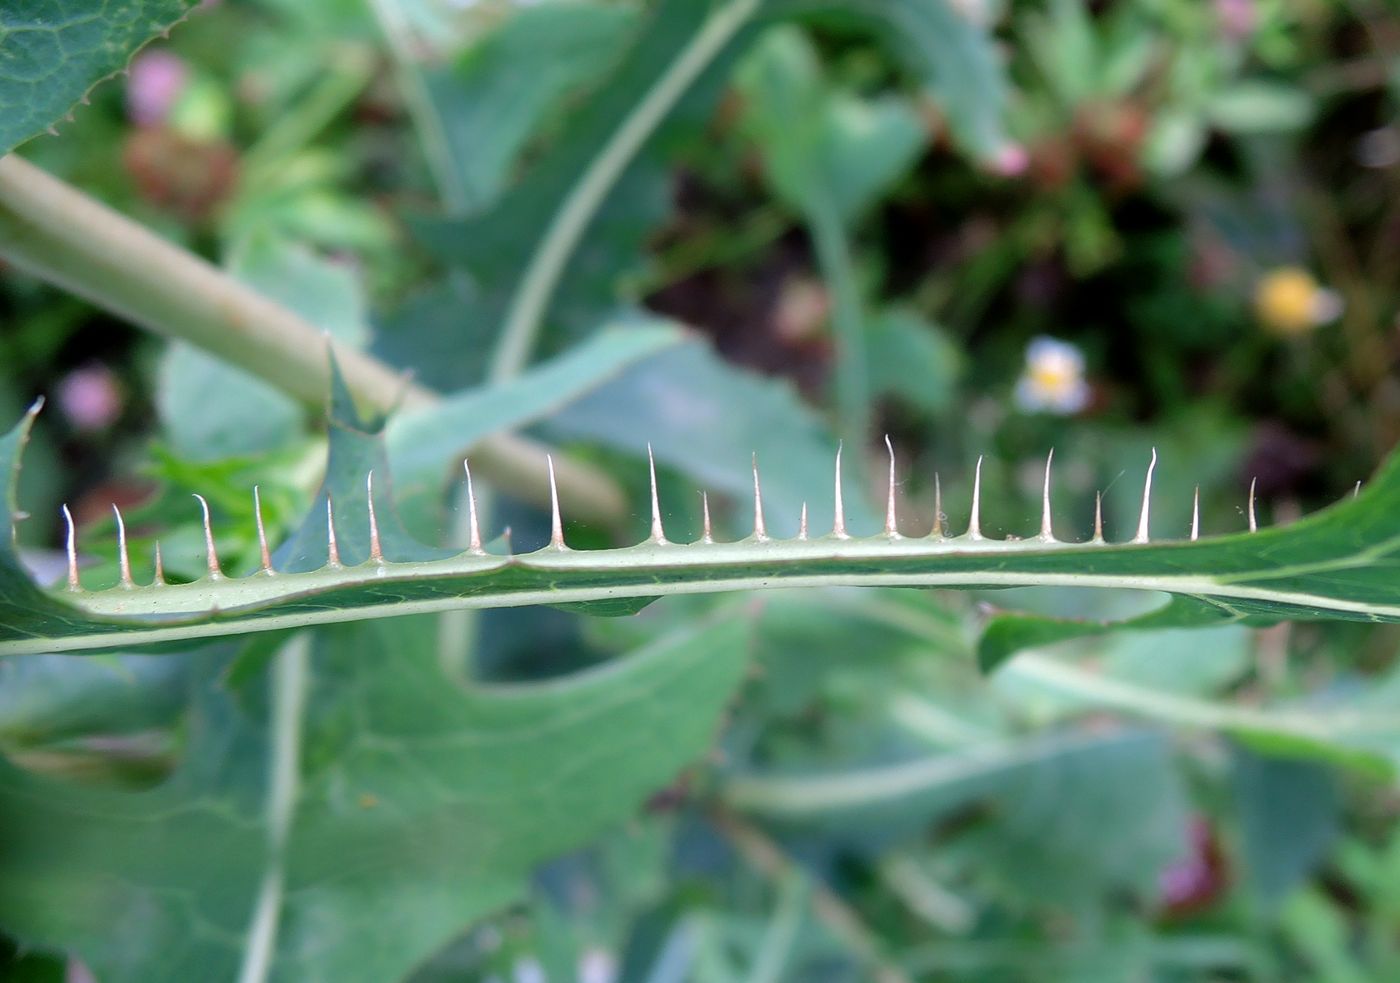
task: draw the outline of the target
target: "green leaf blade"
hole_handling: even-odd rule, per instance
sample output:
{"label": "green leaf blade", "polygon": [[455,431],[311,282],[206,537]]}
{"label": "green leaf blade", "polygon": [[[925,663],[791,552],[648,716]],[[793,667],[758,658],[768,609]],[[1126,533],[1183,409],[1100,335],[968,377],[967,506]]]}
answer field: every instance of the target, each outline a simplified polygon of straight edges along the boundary
{"label": "green leaf blade", "polygon": [[0,9],[0,155],[53,125],[79,102],[94,84],[122,69],[135,51],[154,36],[166,31],[190,9],[194,0],[113,0],[97,5],[81,0],[16,0]]}

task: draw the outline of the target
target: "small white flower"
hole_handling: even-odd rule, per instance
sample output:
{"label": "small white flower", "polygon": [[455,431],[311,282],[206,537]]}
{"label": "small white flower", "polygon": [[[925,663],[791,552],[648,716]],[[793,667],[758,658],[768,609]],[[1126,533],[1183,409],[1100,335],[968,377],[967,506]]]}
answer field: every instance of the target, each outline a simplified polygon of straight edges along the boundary
{"label": "small white flower", "polygon": [[1084,357],[1075,345],[1042,335],[1034,339],[1027,348],[1026,366],[1015,388],[1015,400],[1018,407],[1026,412],[1048,412],[1066,415],[1078,412],[1087,405],[1090,393],[1089,387],[1084,378]]}

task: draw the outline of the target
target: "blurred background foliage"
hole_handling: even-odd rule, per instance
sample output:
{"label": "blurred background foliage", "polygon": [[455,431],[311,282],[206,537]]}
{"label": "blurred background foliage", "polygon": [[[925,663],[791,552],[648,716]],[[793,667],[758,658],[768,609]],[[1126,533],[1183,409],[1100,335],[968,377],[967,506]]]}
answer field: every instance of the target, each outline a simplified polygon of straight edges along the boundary
{"label": "blurred background foliage", "polygon": [[[888,433],[900,456],[901,522],[922,534],[933,516],[934,470],[958,490],[984,454],[984,529],[997,535],[1033,533],[1044,452],[1057,449],[1056,521],[1063,537],[1088,535],[1094,492],[1103,488],[1110,538],[1133,529],[1140,469],[1158,448],[1157,528],[1184,534],[1196,485],[1207,533],[1241,529],[1251,480],[1265,521],[1286,522],[1346,494],[1400,439],[1400,11],[1379,0],[763,0],[723,44],[615,182],[573,253],[543,317],[540,353],[560,352],[611,322],[649,312],[684,322],[702,339],[627,371],[535,429],[612,470],[644,501],[639,455],[655,442],[672,537],[699,530],[697,484],[720,493],[721,524],[742,536],[747,453],[759,452],[774,533],[791,535],[801,503],[829,510],[829,458],[838,436],[868,497],[849,505],[860,532],[873,531],[883,491],[876,436]],[[988,604],[1107,619],[1143,609],[1136,599],[1045,590],[978,596],[816,591],[755,600],[751,667],[708,757],[615,831],[534,873],[528,899],[473,926],[413,972],[414,981],[1006,980],[1400,980],[1400,664],[1394,627],[1310,626],[1108,635],[1025,654],[986,680],[970,655]],[[619,123],[688,51],[713,11],[696,1],[210,0],[24,155],[338,334],[448,392],[500,375],[491,349],[550,224]],[[8,420],[40,393],[53,397],[25,466],[24,501],[72,502],[88,542],[111,541],[110,502],[129,507],[136,551],[159,529],[172,576],[197,577],[203,559],[188,492],[201,491],[220,514],[220,553],[235,566],[256,550],[247,488],[259,481],[272,533],[289,531],[320,480],[321,424],[268,386],[189,348],[160,341],[28,277],[0,266],[0,409]],[[116,656],[16,658],[0,666],[0,746],[15,764],[76,782],[148,786],[182,757],[188,660]],[[482,679],[551,677],[657,638],[716,604],[677,597],[632,620],[592,621],[558,612],[506,611],[483,616],[465,656]],[[5,979],[74,979],[82,964],[10,947]],[[522,549],[543,541],[547,520],[499,489],[494,512]],[[61,531],[47,514],[20,529],[40,567]],[[606,530],[574,526],[571,543],[605,545]]]}

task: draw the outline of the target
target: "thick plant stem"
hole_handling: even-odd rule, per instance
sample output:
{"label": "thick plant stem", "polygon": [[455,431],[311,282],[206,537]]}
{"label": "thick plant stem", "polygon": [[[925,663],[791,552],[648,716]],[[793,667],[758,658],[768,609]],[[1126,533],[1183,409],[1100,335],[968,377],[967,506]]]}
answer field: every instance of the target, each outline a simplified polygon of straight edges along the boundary
{"label": "thick plant stem", "polygon": [[527,366],[551,298],[570,256],[610,192],[642,146],[682,96],[754,14],[759,0],[730,0],[727,5],[717,10],[613,133],[600,154],[594,158],[547,227],[539,248],[535,250],[512,298],[490,372],[492,382],[515,377]]}
{"label": "thick plant stem", "polygon": [[[328,337],[305,319],[15,155],[0,158],[0,257],[146,329],[194,344],[312,406],[323,406],[329,386]],[[499,433],[473,449],[473,464],[489,479],[542,505],[549,502],[544,452],[535,442]],[[371,356],[338,344],[334,352],[348,385],[358,397],[378,410],[431,404],[439,396]],[[626,499],[615,481],[597,469],[556,458],[559,484],[566,488],[573,514],[615,526],[626,517]]]}
{"label": "thick plant stem", "polygon": [[831,293],[836,345],[835,391],[839,434],[844,441],[856,448],[863,448],[870,435],[870,405],[865,332],[859,294],[845,231],[840,218],[832,208],[821,206],[808,210],[807,222],[816,251],[821,271]]}

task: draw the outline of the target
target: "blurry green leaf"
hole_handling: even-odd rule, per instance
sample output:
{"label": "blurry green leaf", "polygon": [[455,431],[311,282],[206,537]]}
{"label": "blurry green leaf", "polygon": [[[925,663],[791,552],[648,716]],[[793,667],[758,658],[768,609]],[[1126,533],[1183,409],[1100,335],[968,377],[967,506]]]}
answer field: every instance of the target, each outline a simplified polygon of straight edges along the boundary
{"label": "blurry green leaf", "polygon": [[1318,888],[1310,888],[1292,895],[1280,912],[1280,923],[1283,933],[1293,947],[1301,953],[1305,962],[1316,972],[1312,978],[1331,983],[1374,983],[1375,979],[1352,948],[1351,929],[1343,903],[1335,900]]}
{"label": "blurry green leaf", "polygon": [[470,922],[520,895],[530,868],[617,823],[703,749],[744,664],[744,622],[729,617],[719,625],[694,626],[599,671],[537,685],[462,691],[446,680],[420,636],[423,621],[371,624],[326,633],[312,661],[296,806],[284,852],[269,841],[262,809],[273,755],[267,715],[255,690],[239,701],[205,671],[200,674],[186,760],[166,783],[146,793],[116,793],[66,786],[0,765],[0,833],[8,847],[0,859],[0,924],[31,946],[76,949],[104,982],[236,978],[260,893],[278,872],[284,889],[273,896],[279,939],[268,979],[397,979]]}
{"label": "blurry green leaf", "polygon": [[[900,656],[912,648],[926,658],[929,654],[927,644],[911,639],[891,608],[899,600],[884,594],[887,604],[877,604],[874,597],[862,594],[844,599],[839,591],[822,591],[819,596],[779,596],[764,605],[758,624],[758,654],[764,672],[745,694],[749,703],[761,705],[769,719],[794,716],[806,708],[845,671],[874,673],[896,687],[904,685],[896,670]],[[856,660],[851,657],[858,651],[870,657]]]}
{"label": "blurry green leaf", "polygon": [[1257,80],[1248,80],[1237,83],[1214,96],[1209,105],[1208,112],[1211,121],[1219,128],[1236,135],[1294,131],[1302,129],[1311,121],[1315,113],[1313,98],[1306,91],[1293,86]]}
{"label": "blurry green leaf", "polygon": [[18,951],[8,939],[0,938],[0,973],[7,983],[71,983],[69,960],[62,956],[42,956],[35,953]]}
{"label": "blurry green leaf", "polygon": [[439,491],[453,457],[491,433],[515,428],[552,413],[631,369],[637,363],[644,365],[684,340],[684,332],[669,322],[657,321],[604,329],[584,343],[506,383],[470,389],[427,408],[407,411],[394,417],[387,431],[392,473],[404,498],[424,489]]}
{"label": "blurry green leaf", "polygon": [[[620,125],[655,86],[705,22],[708,4],[664,0],[648,8],[608,77],[569,116],[547,150],[523,177],[481,211],[460,219],[416,219],[414,226],[422,242],[437,258],[468,273],[477,287],[476,306],[462,313],[462,317],[498,326],[525,272],[584,173],[605,148]],[[644,240],[669,212],[668,178],[664,164],[666,143],[695,128],[709,112],[732,57],[727,48],[643,147],[610,189],[568,262],[549,307],[548,322],[579,334],[591,329],[618,306],[616,286],[621,275],[639,262]],[[458,141],[488,139],[488,134],[461,131]]]}
{"label": "blurry green leaf", "polygon": [[[781,26],[770,29],[739,69],[737,82],[744,97],[743,127],[762,152],[766,176],[776,195],[805,220],[832,300],[831,324],[835,341],[834,404],[841,438],[856,446],[865,443],[872,425],[867,331],[862,312],[863,305],[845,228],[911,165],[928,135],[914,108],[897,97],[862,99],[830,88],[822,78],[815,48],[797,27]],[[857,454],[852,461],[853,476],[861,480],[865,461]]]}
{"label": "blurry green leaf", "polygon": [[413,371],[415,380],[442,392],[451,392],[479,384],[485,380],[497,324],[476,318],[462,318],[463,311],[476,310],[482,302],[480,290],[465,276],[449,275],[422,286],[389,310],[376,312],[374,334],[371,349],[375,355],[404,371]]}
{"label": "blurry green leaf", "polygon": [[1084,0],[1051,0],[1044,8],[1026,16],[1021,22],[1022,40],[1040,72],[1044,84],[1065,108],[1076,106],[1097,95],[1102,81],[1102,53],[1091,14]]}
{"label": "blurry green leaf", "polygon": [[[172,342],[161,362],[156,396],[163,426],[174,450],[190,460],[204,461],[271,450],[285,445],[300,432],[305,413],[297,402],[254,376],[183,342]],[[273,235],[250,236],[230,257],[231,273],[266,296],[289,307],[345,344],[361,348],[368,339],[365,302],[358,279],[351,269],[322,258],[306,248]]]}
{"label": "blurry green leaf", "polygon": [[826,28],[853,28],[874,37],[909,73],[921,80],[947,118],[955,140],[973,154],[990,159],[1006,142],[1003,126],[1007,88],[1001,57],[988,27],[976,23],[967,15],[968,6],[947,0],[813,0],[774,0],[770,9],[779,14],[812,22]]}
{"label": "blurry green leaf", "polygon": [[[1111,707],[1141,713],[1182,724],[1209,726],[1210,709],[1228,714],[1226,705],[1198,702],[1191,697],[1209,697],[1244,676],[1250,666],[1251,642],[1249,630],[1235,624],[1222,627],[1121,633],[1078,644],[1059,646],[1060,652],[1025,652],[1001,670],[995,678],[996,691],[1013,698],[1025,714],[1038,721],[1057,719],[1067,713]],[[1186,712],[1187,706],[1200,708],[1199,719]]]}
{"label": "blurry green leaf", "polygon": [[744,125],[763,152],[766,174],[775,191],[802,215],[831,208],[848,223],[910,168],[928,138],[922,122],[910,104],[896,97],[863,99],[832,89],[822,77],[815,50],[798,28],[782,26],[770,29],[743,62],[736,77],[744,97]]}
{"label": "blurry green leaf", "polygon": [[894,309],[875,317],[869,325],[867,353],[872,392],[894,396],[909,405],[931,414],[943,413],[953,406],[957,395],[956,385],[963,369],[964,357],[958,347],[942,330],[910,311]]}
{"label": "blurry green leaf", "polygon": [[1158,176],[1171,178],[1182,174],[1198,159],[1206,144],[1208,133],[1203,119],[1195,112],[1165,110],[1153,122],[1143,147],[1143,159],[1146,167]]}
{"label": "blurry green leaf", "polygon": [[[698,77],[614,180],[599,188],[580,183],[612,149],[615,137],[668,76],[717,12],[706,5],[665,0],[648,9],[630,47],[607,79],[569,119],[540,161],[484,211],[460,219],[416,221],[419,237],[436,257],[470,275],[478,290],[467,320],[535,329],[534,317],[515,318],[538,301],[546,326],[580,334],[616,307],[619,277],[635,264],[644,239],[669,210],[663,156],[679,136],[694,136],[708,116],[734,58],[755,33],[743,26],[710,54]],[[835,115],[846,138],[834,153],[842,176],[880,171],[866,163],[869,139],[889,145],[876,158],[884,166],[897,159],[922,128],[903,105],[892,102],[858,105],[839,102]],[[888,43],[905,54],[910,31],[922,32],[923,43],[914,45],[915,56],[926,55],[929,43],[942,53],[941,29],[954,28],[954,35],[971,26],[943,5],[878,0],[853,16],[863,26],[881,28]],[[558,237],[560,217],[583,201],[585,228],[575,248],[570,237]],[[562,242],[571,252],[556,284],[549,275],[537,280],[542,255],[552,257]],[[813,11],[780,1],[764,9],[777,17]],[[722,8],[727,20],[743,12],[744,2]],[[850,198],[852,208],[867,190],[852,184]],[[999,86],[976,90],[981,94],[993,94],[999,108]],[[938,77],[953,78],[940,63]]]}
{"label": "blurry green leaf", "polygon": [[346,345],[358,348],[364,347],[370,334],[367,322],[367,302],[359,273],[350,262],[332,260],[298,243],[275,235],[254,233],[231,250],[228,266],[236,277],[269,298],[289,307]]}
{"label": "blurry green leaf", "polygon": [[80,735],[129,731],[170,724],[183,689],[181,661],[158,656],[101,656],[89,659],[58,655],[37,655],[0,661],[0,746],[9,750],[21,746],[49,743]]}
{"label": "blurry green leaf", "polygon": [[1009,692],[1044,691],[1065,699],[1084,701],[1084,705],[1110,708],[1178,727],[1210,730],[1228,734],[1261,754],[1314,758],[1387,776],[1400,770],[1400,715],[1396,715],[1397,696],[1372,682],[1370,687],[1378,691],[1375,698],[1355,700],[1343,707],[1304,703],[1254,707],[1198,699],[1116,679],[1111,676],[1036,653],[1025,653],[1001,671]]}
{"label": "blurry green leaf", "polygon": [[735,807],[786,827],[865,832],[882,840],[919,835],[929,824],[978,802],[986,808],[984,819],[971,833],[983,846],[981,854],[1003,880],[1019,883],[1029,893],[1059,899],[1084,898],[1115,887],[1149,895],[1155,888],[1158,871],[1182,852],[1185,832],[1185,795],[1162,738],[1150,734],[1131,733],[1111,735],[1063,735],[982,744],[921,759],[829,774],[742,774],[728,780],[721,793]]}
{"label": "blurry green leaf", "polygon": [[1163,630],[1149,633],[1131,632],[1112,639],[1101,656],[1100,667],[1105,674],[1127,683],[1160,693],[1191,695],[1212,695],[1245,675],[1252,666],[1251,630],[1239,625],[1191,630]]}
{"label": "blurry green leaf", "polygon": [[1248,885],[1256,900],[1268,911],[1275,910],[1319,865],[1340,832],[1341,802],[1337,779],[1332,769],[1313,762],[1261,755],[1241,748],[1234,755],[1233,783]]}
{"label": "blurry green leaf", "polygon": [[[599,441],[643,456],[650,442],[657,461],[682,471],[711,491],[725,491],[747,503],[752,494],[751,453],[757,455],[769,528],[775,536],[795,533],[802,502],[808,502],[813,517],[830,515],[833,500],[831,478],[834,441],[787,382],[765,378],[725,363],[705,343],[695,342],[653,357],[592,394],[576,402],[548,423],[549,432],[563,437]],[[846,496],[847,514],[857,530],[877,524],[863,497],[851,489]]]}
{"label": "blurry green leaf", "polygon": [[108,0],[96,5],[90,0],[8,0],[0,9],[0,155],[55,123],[75,106],[96,83],[123,69],[134,52],[151,38],[169,29],[193,4],[193,0]]}
{"label": "blurry green leaf", "polygon": [[145,786],[165,776],[173,765],[176,730],[184,706],[185,666],[181,659],[164,656],[101,656],[89,659],[58,655],[37,655],[0,662],[0,751],[17,765],[50,776],[118,786]]}
{"label": "blurry green leaf", "polygon": [[540,126],[579,86],[597,79],[621,53],[639,18],[633,9],[582,0],[569,0],[544,6],[515,9],[497,28],[474,44],[450,66],[428,72],[427,81],[451,151],[466,210],[474,212],[491,202],[509,182],[513,167]]}
{"label": "blurry green leaf", "polygon": [[279,390],[249,374],[181,341],[171,342],[160,362],[156,400],[166,438],[175,452],[193,461],[207,461],[272,450],[287,445],[301,431],[304,414],[299,404]]}
{"label": "blurry green leaf", "polygon": [[1238,613],[1199,598],[1173,597],[1164,605],[1141,615],[1119,621],[1061,618],[1017,612],[998,612],[988,623],[978,643],[978,662],[984,671],[992,672],[1018,651],[1045,646],[1064,641],[1118,631],[1142,631],[1224,624],[1241,620]]}
{"label": "blurry green leaf", "polygon": [[197,74],[187,82],[170,109],[167,124],[172,131],[195,141],[210,142],[230,139],[233,126],[234,107],[232,94],[220,80]]}

